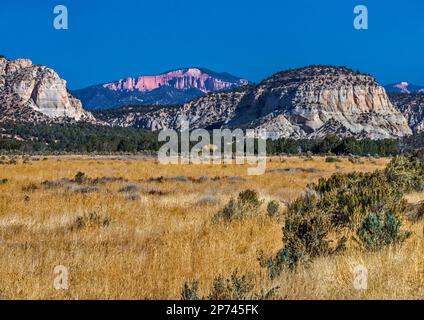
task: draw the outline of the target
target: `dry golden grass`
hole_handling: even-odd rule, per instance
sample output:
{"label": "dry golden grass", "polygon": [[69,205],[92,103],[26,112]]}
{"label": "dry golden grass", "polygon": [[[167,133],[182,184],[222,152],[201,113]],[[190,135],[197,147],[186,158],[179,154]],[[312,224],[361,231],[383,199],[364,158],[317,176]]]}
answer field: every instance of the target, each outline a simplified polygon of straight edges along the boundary
{"label": "dry golden grass", "polygon": [[[324,158],[272,158],[267,165],[267,169],[290,168],[315,168],[317,172],[276,172],[258,176],[247,176],[247,166],[231,165],[191,165],[163,166],[152,160],[93,158],[75,156],[50,158],[44,161],[18,162],[18,165],[0,165],[0,178],[8,179],[7,183],[0,185],[0,232],[2,247],[0,258],[0,297],[16,299],[179,299],[184,280],[197,280],[204,295],[214,278],[220,274],[227,276],[236,270],[253,275],[258,289],[279,286],[277,296],[284,299],[363,298],[423,298],[424,245],[422,225],[414,225],[414,234],[401,248],[389,248],[377,253],[367,254],[350,250],[341,256],[316,260],[310,267],[282,275],[272,283],[268,282],[265,270],[260,267],[257,260],[259,250],[270,256],[282,247],[282,221],[263,215],[229,223],[213,223],[211,218],[237,193],[248,188],[257,190],[263,199],[280,201],[282,206],[300,196],[307,184],[337,172],[370,171],[384,167],[389,159],[365,160],[357,165],[344,160],[340,163],[326,163]],[[128,180],[101,184],[98,191],[86,194],[80,194],[62,187],[47,189],[41,185],[43,181],[74,177],[79,170],[92,178],[107,176],[123,177]],[[352,268],[359,263],[369,268],[369,290],[359,293],[352,287]],[[214,177],[235,176],[244,179],[232,181],[227,179],[203,182],[179,181],[149,182],[145,179],[160,176]],[[61,291],[53,289],[53,268],[58,265],[66,266],[70,271],[69,289]],[[78,217],[87,217],[95,211],[101,222],[92,221],[81,227],[77,227]],[[118,190],[131,183],[142,187],[131,200],[128,193]],[[156,195],[143,192],[150,188],[156,189]],[[103,220],[109,221],[109,225],[103,226]]]}
{"label": "dry golden grass", "polygon": [[414,204],[419,203],[423,201],[424,201],[424,193],[417,192],[413,192],[413,193],[407,195],[405,198],[406,199],[408,203]]}

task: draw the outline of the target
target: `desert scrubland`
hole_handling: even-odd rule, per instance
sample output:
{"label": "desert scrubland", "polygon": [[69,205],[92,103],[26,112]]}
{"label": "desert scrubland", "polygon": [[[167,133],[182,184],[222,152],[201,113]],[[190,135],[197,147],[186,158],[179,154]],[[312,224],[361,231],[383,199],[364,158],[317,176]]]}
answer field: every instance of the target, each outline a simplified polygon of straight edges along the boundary
{"label": "desert scrubland", "polygon": [[[295,270],[283,269],[276,277],[270,278],[267,270],[259,261],[261,256],[273,256],[284,246],[282,230],[288,205],[305,193],[307,185],[337,173],[369,172],[385,168],[391,159],[362,158],[352,162],[347,158],[340,158],[337,162],[321,157],[276,157],[268,159],[266,174],[259,176],[247,176],[247,165],[162,165],[152,159],[70,156],[66,157],[17,157],[13,160],[9,157],[3,157],[0,167],[0,238],[2,250],[0,257],[0,298],[9,299],[180,299],[185,282],[190,287],[197,282],[197,295],[207,297],[216,278],[226,279],[237,273],[255,297],[277,299],[355,299],[388,298],[403,299],[424,297],[424,257],[423,222],[403,220],[403,227],[407,226],[412,233],[402,244],[385,246],[379,250],[365,251],[350,245],[341,254],[317,257],[307,264],[301,264]],[[230,201],[246,190],[255,190],[260,200],[254,214],[249,214],[242,218],[225,221],[215,218]],[[368,270],[368,290],[356,290],[353,284],[354,267],[363,264]],[[69,289],[57,291],[54,286],[55,268],[59,264],[69,270]],[[414,192],[407,195],[408,204],[418,204],[424,199],[424,193]],[[278,206],[270,214],[268,205],[271,201]]]}

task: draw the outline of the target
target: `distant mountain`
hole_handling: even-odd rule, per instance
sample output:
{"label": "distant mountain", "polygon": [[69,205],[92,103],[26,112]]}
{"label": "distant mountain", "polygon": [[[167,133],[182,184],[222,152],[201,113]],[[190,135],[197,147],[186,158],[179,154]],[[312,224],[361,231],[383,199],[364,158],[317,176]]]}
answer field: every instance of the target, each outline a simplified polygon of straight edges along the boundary
{"label": "distant mountain", "polygon": [[73,91],[73,94],[81,100],[85,108],[92,110],[113,108],[125,105],[135,104],[150,105],[169,105],[182,104],[202,96],[208,93],[217,91],[234,89],[248,84],[247,80],[236,77],[227,73],[217,73],[208,69],[198,68],[187,68],[170,71],[159,75],[147,76],[142,76],[135,78],[131,77],[119,80],[114,82],[93,86],[83,89]]}
{"label": "distant mountain", "polygon": [[424,93],[424,86],[420,86],[411,84],[407,82],[399,82],[401,83],[393,84],[385,86],[385,88],[387,92],[404,93],[410,94],[411,93]]}
{"label": "distant mountain", "polygon": [[58,122],[83,121],[94,122],[95,120],[93,116],[82,108],[81,102],[70,94],[66,88],[66,81],[61,79],[55,71],[45,66],[35,65],[29,59],[19,59],[10,61],[3,57],[0,57],[0,122],[12,121],[13,122],[26,122],[30,123],[39,122]]}
{"label": "distant mountain", "polygon": [[113,125],[143,128],[154,131],[169,128],[179,129],[181,117],[187,118],[190,122],[191,129],[200,128],[212,129],[221,128],[263,129],[270,133],[271,138],[286,137],[299,139],[318,138],[333,134],[342,137],[371,138],[376,139],[401,137],[412,133],[404,116],[391,103],[383,87],[379,85],[373,77],[359,73],[344,67],[322,66],[312,66],[278,73],[256,85],[250,85],[231,91],[211,93],[177,108],[160,108],[156,110],[126,108],[120,112],[106,115],[107,121]]}

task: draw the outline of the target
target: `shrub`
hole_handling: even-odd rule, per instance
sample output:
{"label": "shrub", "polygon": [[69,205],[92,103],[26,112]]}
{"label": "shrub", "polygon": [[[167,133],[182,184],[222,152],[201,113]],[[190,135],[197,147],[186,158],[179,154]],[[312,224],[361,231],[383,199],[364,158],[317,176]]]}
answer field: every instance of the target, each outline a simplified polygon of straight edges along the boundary
{"label": "shrub", "polygon": [[171,177],[170,180],[178,182],[188,182],[189,180],[189,178],[185,176],[177,176],[175,177]]}
{"label": "shrub", "polygon": [[199,297],[198,292],[198,282],[196,281],[190,283],[186,281],[181,291],[181,299],[184,300],[229,300],[260,300],[273,298],[278,287],[274,287],[268,291],[262,290],[256,290],[253,277],[250,275],[240,274],[235,270],[229,278],[225,278],[221,275],[216,277],[213,282],[206,297]]}
{"label": "shrub", "polygon": [[105,184],[117,182],[127,181],[127,180],[121,177],[109,176],[104,176],[102,177],[101,177],[93,179],[86,179],[92,184]]}
{"label": "shrub", "polygon": [[237,271],[231,275],[230,279],[225,279],[222,275],[218,276],[214,281],[210,292],[208,298],[208,299],[213,300],[249,300],[253,298],[252,290],[254,289],[253,279],[245,275],[239,275]]}
{"label": "shrub", "polygon": [[91,212],[82,216],[77,216],[72,226],[71,227],[72,230],[77,229],[81,229],[87,227],[108,227],[110,224],[110,220],[109,216],[101,216],[99,215],[95,212]]}
{"label": "shrub", "polygon": [[361,161],[359,157],[353,156],[349,156],[348,160],[353,164],[357,164],[361,163]]}
{"label": "shrub", "polygon": [[261,267],[263,268],[267,268],[268,274],[270,280],[274,280],[281,272],[284,267],[289,267],[291,271],[292,270],[294,269],[295,264],[290,264],[288,260],[287,251],[288,250],[283,249],[279,251],[275,257],[266,257],[262,251],[259,254],[258,260]]}
{"label": "shrub", "polygon": [[190,284],[190,283],[186,281],[181,291],[181,300],[199,300],[198,293],[198,282],[196,281]]}
{"label": "shrub", "polygon": [[424,191],[424,163],[418,160],[414,157],[395,157],[391,162],[385,170],[385,174],[387,178],[388,182],[392,184],[394,188],[401,190],[402,192],[419,191]]}
{"label": "shrub", "polygon": [[217,221],[223,220],[226,221],[230,221],[234,219],[242,219],[248,216],[251,216],[257,213],[262,203],[258,196],[257,192],[253,190],[246,190],[239,193],[237,201],[232,198],[226,206],[219,212],[215,215],[214,220]]}
{"label": "shrub", "polygon": [[336,157],[326,157],[325,161],[328,163],[337,163],[342,161],[338,158]]}
{"label": "shrub", "polygon": [[87,177],[85,173],[80,171],[75,175],[73,182],[74,181],[76,183],[81,184],[87,181]]}
{"label": "shrub", "polygon": [[60,179],[51,181],[45,181],[41,184],[43,185],[45,189],[51,189],[55,188],[64,187],[70,184],[70,180],[66,178],[64,178]]}
{"label": "shrub", "polygon": [[411,234],[408,232],[401,232],[400,229],[401,225],[401,221],[397,217],[390,213],[384,214],[376,213],[370,213],[364,220],[361,226],[358,230],[358,235],[365,246],[368,250],[375,250],[379,248],[384,245],[388,245],[402,242],[402,241]]}
{"label": "shrub", "polygon": [[86,194],[90,193],[97,192],[100,190],[97,186],[90,186],[69,184],[65,186],[67,191],[68,190],[77,193]]}
{"label": "shrub", "polygon": [[320,199],[314,193],[310,193],[297,200],[289,206],[283,230],[283,237],[285,246],[281,252],[279,252],[276,262],[283,262],[293,269],[298,262],[307,262],[316,257],[330,254],[340,250],[344,244],[346,238],[342,237],[332,246],[328,238],[328,236],[332,230],[332,224],[331,213],[318,209]]}
{"label": "shrub", "polygon": [[355,239],[364,250],[374,250],[383,246],[403,242],[410,233],[401,229],[403,217],[407,215],[409,208],[404,199],[405,192],[422,190],[424,186],[424,164],[413,158],[394,158],[386,169],[369,173],[362,173],[336,174],[327,179],[320,179],[317,183],[310,186],[307,193],[293,202],[288,209],[283,230],[283,240],[284,246],[275,257],[267,259],[261,259],[261,265],[267,267],[271,278],[276,276],[282,268],[287,267],[292,270],[300,263],[306,263],[317,257],[336,254],[344,250],[349,239]]}
{"label": "shrub", "polygon": [[140,186],[136,184],[128,184],[122,187],[117,191],[120,193],[132,193],[139,192],[140,190]]}
{"label": "shrub", "polygon": [[131,193],[126,196],[126,200],[133,201],[137,201],[141,199],[141,197],[137,194],[133,194]]}
{"label": "shrub", "polygon": [[278,217],[280,213],[280,206],[278,202],[273,200],[269,202],[267,206],[267,213],[269,217]]}
{"label": "shrub", "polygon": [[411,222],[416,222],[414,223],[421,221],[424,216],[424,202],[421,202],[414,206],[413,206],[412,210],[409,215],[408,218]]}
{"label": "shrub", "polygon": [[238,217],[240,212],[240,209],[237,203],[234,199],[231,199],[228,204],[224,207],[220,213],[218,213],[217,217],[228,221]]}
{"label": "shrub", "polygon": [[261,201],[259,200],[258,193],[254,190],[247,190],[240,192],[238,198],[240,206],[241,205],[245,207],[248,207],[252,209],[257,209],[261,206]]}
{"label": "shrub", "polygon": [[29,183],[29,184],[22,187],[22,191],[25,192],[33,192],[37,190],[38,188],[38,186],[37,185],[33,183]]}
{"label": "shrub", "polygon": [[0,179],[0,185],[5,184],[8,182],[8,179],[2,178],[4,179]]}

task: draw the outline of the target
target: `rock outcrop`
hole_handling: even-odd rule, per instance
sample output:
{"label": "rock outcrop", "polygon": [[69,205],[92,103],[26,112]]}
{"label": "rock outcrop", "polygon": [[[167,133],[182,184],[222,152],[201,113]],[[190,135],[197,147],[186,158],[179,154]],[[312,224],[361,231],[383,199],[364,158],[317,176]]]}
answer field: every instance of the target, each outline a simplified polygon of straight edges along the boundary
{"label": "rock outcrop", "polygon": [[404,116],[391,103],[384,89],[371,76],[360,74],[348,68],[325,66],[312,66],[278,73],[256,86],[248,86],[228,92],[212,93],[186,104],[178,109],[161,109],[139,114],[127,112],[119,118],[110,119],[113,124],[139,127],[155,130],[166,128],[179,128],[180,118],[189,118],[191,128],[243,128],[264,129],[272,138],[289,137],[298,139],[307,138],[316,138],[336,133],[340,137],[352,137],[379,139],[407,136],[412,133]]}
{"label": "rock outcrop", "polygon": [[135,104],[152,105],[169,105],[182,104],[211,92],[234,89],[248,84],[248,81],[231,75],[227,73],[217,73],[206,69],[194,68],[187,68],[168,72],[163,74],[152,76],[143,76],[135,78],[131,77],[114,82],[95,86],[79,90],[75,90],[73,93],[82,100],[85,107],[89,109],[105,109],[125,105]]}
{"label": "rock outcrop", "polygon": [[83,109],[81,102],[70,94],[66,88],[66,81],[61,79],[55,71],[44,66],[34,65],[29,59],[18,59],[13,61],[9,61],[4,58],[0,58],[0,121],[17,121],[22,122],[45,121],[62,121],[66,120],[79,121],[94,121],[94,117],[88,112]]}
{"label": "rock outcrop", "polygon": [[389,97],[392,102],[402,113],[408,121],[409,125],[413,131],[419,133],[424,131],[424,93],[416,93],[412,94],[400,93],[389,93]]}

